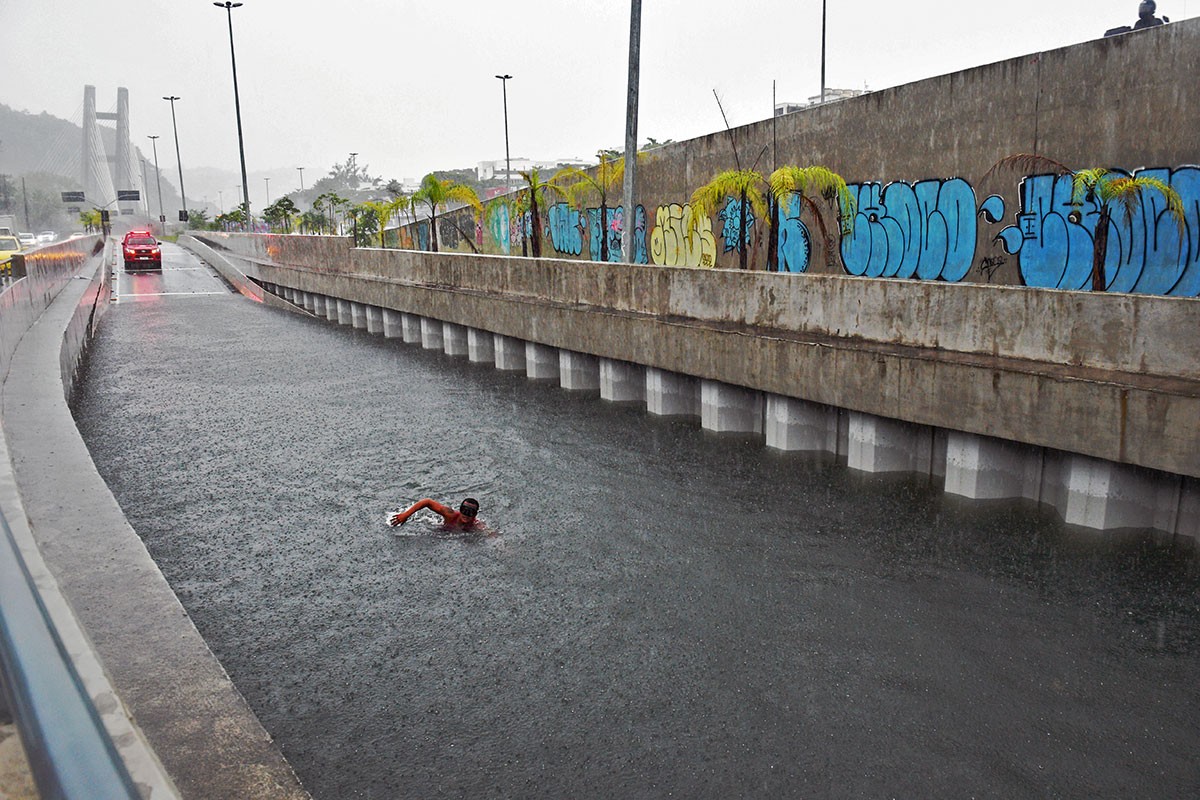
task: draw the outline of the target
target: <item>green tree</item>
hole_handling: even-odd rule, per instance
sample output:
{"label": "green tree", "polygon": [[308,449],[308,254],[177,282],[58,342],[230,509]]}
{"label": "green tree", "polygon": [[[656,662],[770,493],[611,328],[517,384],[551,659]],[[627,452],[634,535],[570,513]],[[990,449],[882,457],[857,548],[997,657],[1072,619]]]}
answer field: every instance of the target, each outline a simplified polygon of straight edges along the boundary
{"label": "green tree", "polygon": [[272,229],[282,228],[286,232],[291,232],[291,220],[298,212],[298,208],[289,196],[285,195],[263,210],[263,218]]}
{"label": "green tree", "polygon": [[386,248],[385,234],[387,225],[400,209],[407,205],[408,199],[401,194],[389,201],[375,200],[366,201],[363,205],[372,211],[378,223],[379,244],[380,248]]}
{"label": "green tree", "polygon": [[[525,186],[518,191],[515,212],[524,232],[523,216],[526,210],[531,214],[531,246],[533,258],[541,257],[542,230],[541,219],[541,210],[547,208],[553,195],[563,196],[567,194],[566,190],[556,183],[555,179],[544,180],[536,168],[532,168],[528,171],[520,171],[520,175],[525,182]],[[607,237],[602,236],[602,242]]]}
{"label": "green tree", "polygon": [[209,217],[209,212],[205,209],[200,208],[198,209],[189,209],[188,214],[188,228],[194,230],[206,230],[210,222]]}
{"label": "green tree", "polygon": [[245,203],[243,203],[223,214],[219,214],[214,221],[222,230],[240,229],[244,229],[248,220],[248,216]]}
{"label": "green tree", "polygon": [[[313,203],[313,208],[319,211],[324,211],[328,217],[328,222],[327,229],[330,235],[336,235],[338,230],[335,216],[338,209],[348,204],[349,201],[345,198],[340,196],[335,192],[325,192],[318,196]],[[327,228],[323,223],[322,228]]]}
{"label": "green tree", "polygon": [[471,188],[448,179],[439,180],[431,173],[423,178],[420,187],[410,198],[410,206],[415,217],[418,205],[428,209],[431,229],[430,244],[432,252],[438,252],[438,235],[437,216],[440,211],[445,211],[450,203],[457,203],[471,207],[478,214],[482,213],[483,207],[475,191]]}
{"label": "green tree", "polygon": [[[813,198],[820,197],[838,209],[839,237],[848,233],[856,212],[856,204],[845,180],[837,173],[822,166],[814,165],[803,167],[788,165],[774,171],[769,178],[769,183],[777,208],[793,199],[800,204],[799,214],[807,207],[811,210],[819,225],[827,259],[831,258],[837,245],[833,241],[820,210]],[[777,240],[772,236],[772,244]]]}
{"label": "green tree", "polygon": [[1149,190],[1158,192],[1166,201],[1166,211],[1174,220],[1183,233],[1185,226],[1184,206],[1180,195],[1171,187],[1160,180],[1149,177],[1134,177],[1102,168],[1089,168],[1076,171],[1053,159],[1035,154],[1019,153],[1002,159],[985,174],[985,178],[1000,169],[1018,169],[1025,173],[1036,172],[1072,176],[1072,205],[1074,209],[1068,216],[1070,222],[1082,224],[1084,202],[1090,202],[1095,206],[1098,216],[1093,237],[1092,291],[1105,291],[1108,286],[1105,264],[1107,254],[1109,231],[1114,206],[1118,206],[1123,210],[1126,223],[1131,224],[1133,213]]}
{"label": "green tree", "polygon": [[83,225],[85,232],[90,233],[100,232],[102,226],[100,210],[94,209],[79,212],[79,222]]}
{"label": "green tree", "polygon": [[582,209],[587,199],[597,199],[599,203],[600,245],[600,261],[609,262],[608,239],[606,229],[609,198],[621,190],[625,166],[623,157],[617,157],[613,151],[603,150],[597,154],[599,159],[598,165],[587,170],[571,166],[563,168],[552,179],[553,183],[563,186],[567,196]]}
{"label": "green tree", "polygon": [[690,200],[693,211],[693,226],[697,216],[711,217],[716,212],[719,205],[729,197],[735,197],[740,201],[737,244],[739,255],[739,269],[747,269],[747,258],[748,208],[769,226],[767,196],[764,190],[768,186],[765,177],[755,170],[734,169],[719,173],[708,183],[695,190]]}
{"label": "green tree", "polygon": [[320,234],[323,230],[326,223],[326,218],[319,208],[314,208],[302,213],[299,218],[299,225],[302,232]]}

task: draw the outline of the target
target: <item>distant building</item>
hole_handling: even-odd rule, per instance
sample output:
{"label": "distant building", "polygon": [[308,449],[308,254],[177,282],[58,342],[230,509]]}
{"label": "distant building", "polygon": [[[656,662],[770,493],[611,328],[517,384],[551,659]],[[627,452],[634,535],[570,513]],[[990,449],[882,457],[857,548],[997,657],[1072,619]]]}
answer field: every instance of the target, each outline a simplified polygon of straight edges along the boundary
{"label": "distant building", "polygon": [[[537,160],[525,158],[510,159],[512,184],[517,184],[521,179],[519,173],[533,169],[553,171],[569,166],[585,167],[590,166],[593,162],[581,159],[572,158],[545,160]],[[477,180],[483,182],[495,180],[504,182],[506,175],[506,162],[503,158],[499,160],[478,162],[477,169]]]}
{"label": "distant building", "polygon": [[[776,103],[774,110],[774,116],[780,116],[800,111],[815,106],[822,105],[821,95],[815,95],[803,103],[792,101]],[[870,93],[868,89],[859,90],[855,89],[840,89],[826,88],[824,103],[833,102]]]}
{"label": "distant building", "polygon": [[[869,93],[869,89],[844,89],[826,88],[824,102],[828,103],[859,96]],[[822,101],[821,95],[815,95],[808,99],[809,106],[820,105]]]}

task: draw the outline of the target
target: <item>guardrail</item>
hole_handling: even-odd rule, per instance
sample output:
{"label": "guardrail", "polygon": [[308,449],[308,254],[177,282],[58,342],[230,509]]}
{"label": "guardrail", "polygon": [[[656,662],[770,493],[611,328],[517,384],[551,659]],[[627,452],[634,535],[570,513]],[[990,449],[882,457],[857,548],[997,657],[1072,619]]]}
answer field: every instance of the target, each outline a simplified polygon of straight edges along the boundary
{"label": "guardrail", "polygon": [[0,512],[0,660],[6,697],[14,714],[39,793],[44,800],[56,798],[86,799],[135,798],[140,796],[69,659],[42,600],[6,519]]}

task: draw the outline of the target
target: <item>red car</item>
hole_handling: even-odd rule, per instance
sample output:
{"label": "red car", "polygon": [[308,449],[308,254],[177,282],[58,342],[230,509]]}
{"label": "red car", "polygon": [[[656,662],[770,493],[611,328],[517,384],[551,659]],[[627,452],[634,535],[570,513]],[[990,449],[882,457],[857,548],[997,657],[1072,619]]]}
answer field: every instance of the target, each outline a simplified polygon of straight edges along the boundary
{"label": "red car", "polygon": [[123,255],[125,267],[128,272],[137,269],[148,269],[161,271],[162,266],[160,244],[149,231],[135,231],[127,232],[123,241]]}

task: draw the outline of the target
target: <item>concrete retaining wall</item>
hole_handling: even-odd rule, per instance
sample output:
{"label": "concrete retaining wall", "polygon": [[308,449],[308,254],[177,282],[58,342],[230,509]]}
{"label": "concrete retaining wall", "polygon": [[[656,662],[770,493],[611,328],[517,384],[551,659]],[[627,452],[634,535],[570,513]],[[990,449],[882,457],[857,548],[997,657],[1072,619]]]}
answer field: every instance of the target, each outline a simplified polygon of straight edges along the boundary
{"label": "concrete retaining wall", "polygon": [[[1199,103],[1195,102],[1190,76],[1200,73],[1200,18],[1152,29],[1029,55],[871,93],[655,149],[639,166],[636,203],[643,211],[632,227],[611,216],[604,230],[633,228],[641,261],[653,264],[734,267],[738,264],[737,214],[725,213],[725,204],[693,234],[687,233],[691,193],[721,171],[736,167],[731,135],[745,165],[765,150],[758,167],[767,174],[777,165],[823,165],[841,174],[851,185],[859,207],[847,242],[838,242],[836,210],[819,203],[834,239],[829,249],[811,212],[785,214],[776,230],[782,270],[915,278],[934,281],[991,283],[1074,289],[1087,286],[1097,214],[1093,203],[1084,203],[1082,222],[1070,223],[1064,187],[1041,169],[988,172],[1000,159],[1018,153],[1038,153],[1077,169],[1094,167],[1145,172],[1175,186],[1189,207],[1180,238],[1155,197],[1136,212],[1133,225],[1115,219],[1111,241],[1121,240],[1123,252],[1106,263],[1112,291],[1196,296],[1200,291],[1200,219],[1193,208],[1200,199]],[[582,211],[561,203],[544,210],[545,256],[600,260],[599,198],[591,198]],[[443,249],[520,255],[521,223],[500,208],[482,220],[474,241],[468,246],[449,219],[440,225]],[[751,225],[748,263],[754,270],[766,267],[767,224],[762,218]],[[405,228],[398,241],[412,250],[428,247],[427,222]],[[463,213],[456,227],[473,232],[476,223]],[[1180,240],[1193,243],[1181,257]]]}
{"label": "concrete retaining wall", "polygon": [[[975,497],[1025,497],[1059,506],[1068,520],[1096,528],[1147,527],[1195,536],[1200,500],[1200,353],[1173,344],[1190,337],[1200,321],[1200,304],[1193,300],[894,281],[377,250],[350,250],[343,240],[318,237],[205,234],[205,239],[255,280],[300,307],[346,303],[345,324],[353,324],[352,306],[402,314],[398,329],[408,342],[409,316],[423,347],[446,349],[445,323],[466,329],[466,355],[490,334],[496,367],[590,387],[585,356],[595,359],[602,398],[647,403],[647,408],[695,408],[705,428],[753,433],[780,449],[828,449],[867,471],[923,471],[946,479],[948,491]],[[1117,513],[1111,505],[1128,494],[1137,512]]]}

